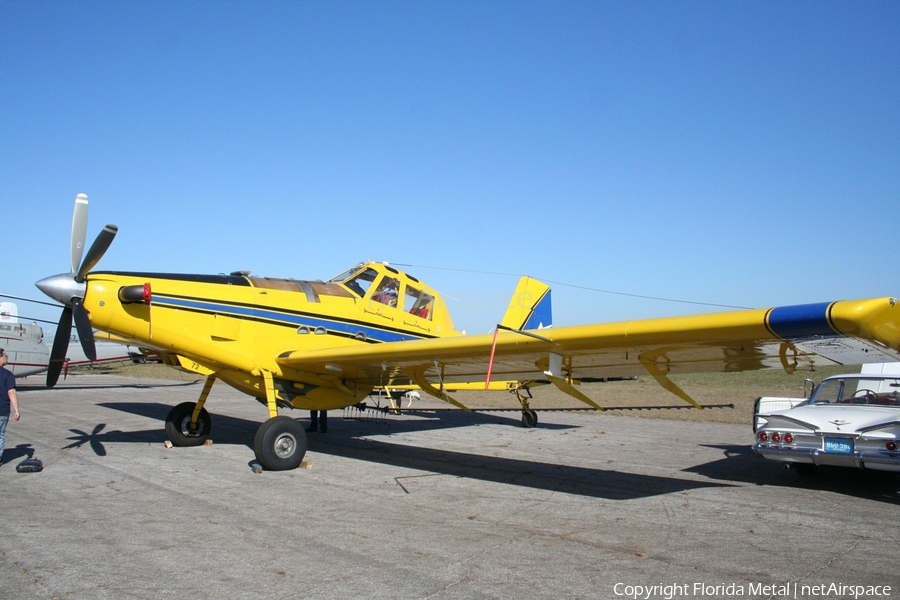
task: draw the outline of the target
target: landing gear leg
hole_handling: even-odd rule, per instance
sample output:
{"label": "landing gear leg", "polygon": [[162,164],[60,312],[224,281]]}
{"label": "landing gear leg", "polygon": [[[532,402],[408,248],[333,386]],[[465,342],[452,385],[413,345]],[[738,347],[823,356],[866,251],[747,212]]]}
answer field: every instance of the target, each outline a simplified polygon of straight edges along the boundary
{"label": "landing gear leg", "polygon": [[166,417],[165,427],[168,438],[174,446],[185,447],[198,446],[205,443],[211,430],[211,422],[210,417],[204,406],[216,377],[211,374],[207,379],[200,397],[196,403],[188,402],[181,403],[173,408]]}
{"label": "landing gear leg", "polygon": [[530,408],[529,401],[532,397],[530,391],[526,386],[522,388],[516,388],[513,390],[522,406],[522,423],[524,428],[532,428],[536,426],[538,422],[537,412]]}

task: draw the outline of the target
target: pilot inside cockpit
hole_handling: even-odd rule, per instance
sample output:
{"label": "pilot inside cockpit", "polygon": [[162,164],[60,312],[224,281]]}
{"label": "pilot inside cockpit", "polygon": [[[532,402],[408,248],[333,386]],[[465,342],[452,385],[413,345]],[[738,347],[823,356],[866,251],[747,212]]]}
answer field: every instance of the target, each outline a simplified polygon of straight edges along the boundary
{"label": "pilot inside cockpit", "polygon": [[390,277],[385,277],[378,286],[375,291],[372,298],[375,301],[393,307],[398,306],[398,300],[400,283],[397,279]]}
{"label": "pilot inside cockpit", "polygon": [[406,290],[406,298],[404,306],[404,310],[411,314],[424,319],[431,320],[434,298],[430,295],[407,285]]}
{"label": "pilot inside cockpit", "polygon": [[368,268],[363,271],[358,273],[352,277],[344,279],[343,274],[330,281],[340,281],[352,291],[362,297],[364,297],[370,286],[371,286],[378,274],[375,270]]}

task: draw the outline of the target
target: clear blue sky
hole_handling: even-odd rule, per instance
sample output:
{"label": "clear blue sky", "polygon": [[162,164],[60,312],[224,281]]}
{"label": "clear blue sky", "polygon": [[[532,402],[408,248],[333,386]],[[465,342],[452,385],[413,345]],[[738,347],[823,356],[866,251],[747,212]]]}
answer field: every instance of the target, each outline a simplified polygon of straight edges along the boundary
{"label": "clear blue sky", "polygon": [[[106,222],[118,224],[120,233],[98,269],[217,273],[243,269],[269,277],[327,278],[366,258],[396,263],[450,296],[456,325],[472,333],[487,331],[499,318],[519,273],[553,281],[557,325],[704,312],[720,309],[561,286],[723,305],[756,307],[900,294],[896,255],[900,192],[900,2],[578,2],[574,1],[76,2],[0,1],[0,189],[3,211],[2,293],[41,298],[32,282],[66,270],[73,199],[80,192],[90,195],[89,243]],[[19,311],[56,320],[56,310],[20,305]]]}

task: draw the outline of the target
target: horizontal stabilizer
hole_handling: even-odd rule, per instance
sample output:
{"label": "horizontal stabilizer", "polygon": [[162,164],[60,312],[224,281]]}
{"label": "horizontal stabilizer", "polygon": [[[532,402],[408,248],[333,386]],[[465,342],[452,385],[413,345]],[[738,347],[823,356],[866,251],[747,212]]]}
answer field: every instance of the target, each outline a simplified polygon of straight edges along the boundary
{"label": "horizontal stabilizer", "polygon": [[519,282],[502,321],[501,326],[509,329],[520,330],[548,328],[552,326],[551,288],[545,284],[529,277],[522,277]]}

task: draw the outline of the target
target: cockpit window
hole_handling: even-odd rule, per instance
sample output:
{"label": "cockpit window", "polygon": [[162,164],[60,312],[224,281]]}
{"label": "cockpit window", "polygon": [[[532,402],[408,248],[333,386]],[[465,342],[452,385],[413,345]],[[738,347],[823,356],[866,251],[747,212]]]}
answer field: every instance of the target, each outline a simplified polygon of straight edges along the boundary
{"label": "cockpit window", "polygon": [[378,272],[371,268],[367,268],[353,276],[343,280],[336,278],[331,281],[342,282],[352,291],[361,297],[365,296],[373,282],[378,277]]}
{"label": "cockpit window", "polygon": [[397,307],[400,284],[399,280],[389,276],[385,276],[379,284],[372,297],[372,300],[393,307]]}
{"label": "cockpit window", "polygon": [[364,264],[361,263],[357,265],[346,270],[333,278],[329,279],[327,283],[342,283],[346,280],[350,278],[364,267]]}
{"label": "cockpit window", "polygon": [[404,310],[409,313],[424,319],[431,320],[433,309],[434,298],[430,295],[408,285],[407,284],[404,303]]}

